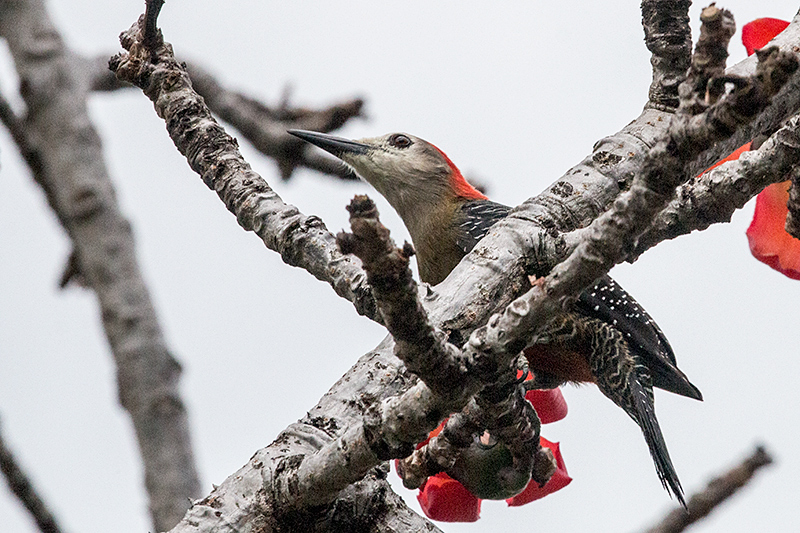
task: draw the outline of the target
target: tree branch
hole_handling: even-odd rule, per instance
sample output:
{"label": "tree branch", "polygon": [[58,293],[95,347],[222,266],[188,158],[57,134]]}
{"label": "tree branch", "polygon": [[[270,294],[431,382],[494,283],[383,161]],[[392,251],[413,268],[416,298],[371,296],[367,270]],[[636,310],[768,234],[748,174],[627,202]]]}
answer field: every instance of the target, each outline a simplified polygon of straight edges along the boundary
{"label": "tree branch", "polygon": [[[357,98],[341,102],[319,110],[314,109],[289,107],[285,101],[277,110],[247,95],[223,87],[211,73],[197,63],[190,62],[185,65],[195,91],[204,98],[210,110],[234,128],[261,153],[275,160],[282,178],[289,179],[296,167],[303,167],[348,181],[354,181],[358,179],[351,169],[338,160],[310,147],[285,132],[289,129],[304,129],[316,131],[329,132],[339,128],[351,118],[363,116],[364,100]],[[117,78],[108,68],[109,53],[92,59],[83,59],[92,90],[97,91],[113,91],[134,86]]]}
{"label": "tree branch", "polygon": [[[621,189],[627,189],[645,166],[650,164],[652,175],[643,190],[621,204],[640,202],[629,214],[654,214],[670,195],[674,184],[658,179],[661,172],[674,171],[675,161],[667,157],[667,165],[658,167],[647,156],[664,130],[667,114],[647,108],[641,117],[622,132],[598,143],[593,154],[539,197],[530,200],[494,228],[442,284],[430,289],[423,300],[431,323],[446,330],[453,342],[469,335],[468,355],[478,361],[503,361],[510,353],[515,355],[528,340],[536,321],[517,331],[517,337],[500,337],[501,332],[510,330],[497,318],[491,321],[488,328],[474,329],[530,287],[526,273],[540,269],[546,272],[554,261],[566,252],[567,242],[559,233],[587,225],[619,195]],[[279,506],[294,496],[307,504],[324,503],[348,476],[355,477],[380,458],[370,447],[370,440],[364,427],[388,427],[384,422],[402,420],[402,424],[416,424],[418,420],[409,421],[404,415],[433,422],[446,411],[426,385],[411,378],[392,355],[393,341],[388,338],[341,379],[306,417],[283,432],[273,444],[257,453],[252,461],[191,510],[175,531],[212,531],[246,524],[256,520],[272,523],[288,516]],[[173,132],[174,119],[170,99],[177,97],[156,86],[167,78],[171,84],[179,84],[180,76],[158,78],[163,59],[157,67],[129,63],[132,72],[138,72],[145,91],[156,103],[156,110],[165,117],[179,149],[184,140]],[[560,309],[560,298],[577,294],[581,288],[577,284],[550,292],[537,319],[543,321]],[[705,145],[717,136],[708,130],[684,127],[692,134],[674,143],[682,150],[691,139]],[[609,224],[597,226],[617,237],[633,235],[644,228],[626,223],[623,232],[612,231]],[[524,299],[507,309],[505,313],[522,317],[532,314]],[[730,116],[712,115],[714,124],[730,135]],[[206,121],[205,115],[194,108],[185,110],[184,123],[197,116]],[[587,266],[573,266],[572,277],[588,285],[596,276],[585,279],[577,272]],[[617,246],[615,261],[625,256],[626,246]],[[603,239],[592,233],[591,241],[599,246]],[[609,266],[601,256],[599,273]],[[126,37],[125,41],[134,55],[132,38]],[[656,150],[674,156],[663,144]],[[555,288],[558,274],[547,281]],[[324,486],[315,491],[311,481]],[[194,162],[197,154],[190,152],[189,159]],[[678,175],[689,175],[679,167]],[[484,357],[489,351],[496,359]]]}
{"label": "tree branch", "polygon": [[0,471],[3,475],[11,491],[30,514],[42,533],[58,533],[62,531],[54,517],[30,480],[18,463],[12,452],[7,446],[2,436],[2,428],[0,425]]}
{"label": "tree branch", "polygon": [[276,160],[282,178],[288,180],[296,167],[302,166],[347,180],[357,180],[356,175],[338,160],[322,154],[302,141],[287,134],[286,129],[302,129],[327,132],[340,128],[351,118],[361,116],[364,103],[362,99],[354,99],[333,105],[326,109],[314,110],[299,108],[288,108],[285,102],[280,109],[275,110],[246,95],[225,89],[212,75],[196,64],[188,64],[187,68],[193,88],[204,98],[209,108],[224,121],[232,125],[263,154]]}
{"label": "tree branch", "polygon": [[192,88],[187,72],[174,58],[170,45],[164,42],[158,52],[158,63],[151,63],[140,40],[140,29],[138,22],[120,36],[123,47],[130,52],[112,57],[109,65],[119,78],[139,86],[154,103],[158,114],[165,120],[171,137],[177,148],[187,159],[192,169],[200,175],[207,186],[216,192],[244,229],[256,233],[267,247],[280,253],[286,264],[303,268],[320,280],[329,283],[339,295],[353,302],[358,313],[374,319],[377,315],[373,298],[366,284],[365,275],[358,262],[343,254],[336,248],[335,239],[318,217],[304,215],[294,206],[285,203],[258,174],[253,171],[240,154],[236,140],[229,136],[211,115],[202,98]]}
{"label": "tree branch", "polygon": [[692,43],[688,12],[692,0],[643,0],[641,6],[646,47],[652,52],[651,61],[653,72],[653,80],[650,87],[648,106],[664,111],[673,112],[678,106],[678,86],[685,79],[687,70],[690,64]]}
{"label": "tree branch", "polygon": [[[447,341],[443,333],[432,326],[417,295],[417,287],[409,267],[409,259],[413,253],[413,248],[407,242],[402,249],[395,247],[387,228],[379,222],[376,205],[366,196],[356,196],[348,207],[352,233],[340,232],[337,236],[337,242],[342,253],[353,254],[361,260],[384,323],[395,342],[394,354],[436,394],[448,395],[451,391],[450,383],[466,378],[466,366],[458,349]],[[414,444],[421,439],[406,444]]]}
{"label": "tree branch", "polygon": [[[339,233],[337,242],[344,253],[353,253],[361,259],[386,326],[395,341],[394,355],[404,362],[409,371],[418,376],[430,391],[419,392],[432,397],[432,412],[415,404],[413,392],[411,404],[400,399],[399,404],[408,403],[409,412],[398,411],[394,419],[378,418],[364,430],[371,439],[370,446],[379,458],[408,457],[416,443],[424,439],[444,410],[460,409],[468,396],[465,391],[479,391],[471,407],[450,419],[442,436],[437,438],[438,446],[424,447],[424,461],[416,457],[403,467],[410,475],[409,484],[418,486],[424,476],[443,470],[462,483],[475,495],[483,498],[504,499],[519,493],[528,484],[539,447],[539,420],[510,368],[501,361],[466,360],[458,349],[446,341],[443,333],[432,327],[422,306],[408,264],[411,248],[407,243],[402,250],[395,248],[387,230],[379,221],[374,203],[365,196],[356,196],[348,207],[352,233]],[[484,454],[474,440],[487,429],[498,442],[496,450]],[[504,451],[512,462],[499,471],[495,464],[488,468],[481,463]],[[440,466],[435,472],[413,467],[432,463]],[[410,426],[406,421],[418,421],[422,426]],[[446,446],[444,441],[458,443],[454,446]],[[476,471],[489,473],[478,477]]]}
{"label": "tree branch", "polygon": [[100,141],[86,110],[87,84],[73,54],[67,49],[49,18],[42,0],[0,2],[0,33],[7,41],[20,78],[27,111],[25,122],[15,121],[22,134],[14,136],[58,217],[71,239],[80,272],[98,297],[105,332],[116,363],[120,401],[132,419],[144,465],[145,478],[155,530],[164,530],[173,526],[185,512],[189,498],[199,496],[200,486],[194,462],[185,408],[178,391],[179,365],[169,352],[136,260],[130,226],[120,212],[104,161]]}
{"label": "tree branch", "polygon": [[756,150],[743,153],[738,160],[727,162],[679,187],[674,199],[656,218],[651,226],[638,240],[630,260],[634,260],[648,249],[662,241],[675,238],[695,230],[703,230],[715,223],[729,222],[734,212],[743,206],[769,184],[785,180],[800,163],[800,116],[795,115],[786,125],[773,135]]}
{"label": "tree branch", "polygon": [[711,480],[705,489],[692,495],[689,499],[687,509],[676,509],[667,514],[659,524],[647,530],[647,533],[680,533],[694,523],[708,515],[742,488],[751,480],[757,471],[773,463],[773,459],[763,446],[758,446],[749,457],[722,475]]}

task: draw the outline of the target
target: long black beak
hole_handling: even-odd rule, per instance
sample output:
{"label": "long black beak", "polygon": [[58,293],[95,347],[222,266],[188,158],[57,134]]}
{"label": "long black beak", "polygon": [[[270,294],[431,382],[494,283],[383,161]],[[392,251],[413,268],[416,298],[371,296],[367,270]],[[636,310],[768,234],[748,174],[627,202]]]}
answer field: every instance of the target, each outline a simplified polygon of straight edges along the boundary
{"label": "long black beak", "polygon": [[365,154],[372,148],[368,145],[343,138],[316,132],[301,130],[287,130],[288,133],[306,141],[332,154],[338,158],[345,154],[352,154],[356,155]]}

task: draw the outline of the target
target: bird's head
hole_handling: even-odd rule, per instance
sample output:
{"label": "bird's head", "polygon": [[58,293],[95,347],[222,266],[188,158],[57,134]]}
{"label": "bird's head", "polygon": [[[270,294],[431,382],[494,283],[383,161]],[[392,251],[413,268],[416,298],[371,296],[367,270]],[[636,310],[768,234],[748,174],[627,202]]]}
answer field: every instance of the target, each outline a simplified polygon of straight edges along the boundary
{"label": "bird's head", "polygon": [[449,158],[433,144],[412,135],[403,133],[391,133],[379,137],[351,140],[321,133],[299,130],[291,130],[287,132],[329,152],[347,164],[362,178],[383,195],[405,220],[407,213],[417,212],[429,205],[435,206],[445,202],[460,199],[485,199],[486,197],[469,184]]}

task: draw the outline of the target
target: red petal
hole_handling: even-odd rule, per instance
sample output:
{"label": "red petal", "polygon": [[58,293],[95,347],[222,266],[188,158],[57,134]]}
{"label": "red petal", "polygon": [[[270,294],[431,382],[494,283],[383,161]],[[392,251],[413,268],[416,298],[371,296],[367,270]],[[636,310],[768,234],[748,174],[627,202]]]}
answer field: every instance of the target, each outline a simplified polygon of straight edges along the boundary
{"label": "red petal", "polygon": [[747,51],[748,55],[752,55],[756,49],[760,49],[767,45],[771,40],[785,29],[790,23],[779,19],[769,18],[759,18],[743,26],[742,31],[742,41]]}
{"label": "red petal", "polygon": [[444,473],[440,473],[434,476],[429,477],[419,491],[417,498],[424,513],[429,519],[445,522],[473,522],[479,520],[480,514],[481,500],[471,494],[461,484]]}
{"label": "red petal", "polygon": [[800,240],[794,238],[785,231],[785,222],[788,211],[787,207],[789,182],[772,184],[764,189],[757,197],[754,217],[747,231],[751,252],[755,258],[792,279],[800,280]]}
{"label": "red petal", "polygon": [[722,164],[726,162],[738,159],[741,154],[751,149],[751,142],[749,142],[743,145],[733,152],[730,155],[719,161],[707,169],[704,173],[709,171]]}
{"label": "red petal", "polygon": [[509,506],[520,506],[544,497],[563,488],[571,482],[572,478],[568,475],[563,458],[560,452],[559,443],[553,443],[540,436],[541,446],[549,448],[553,452],[557,465],[556,471],[547,483],[542,487],[535,481],[531,480],[526,488],[519,494],[511,498],[506,500]]}
{"label": "red petal", "polygon": [[526,393],[526,399],[531,402],[539,417],[542,424],[552,423],[562,419],[567,415],[568,410],[566,402],[559,388],[546,390],[531,390]]}

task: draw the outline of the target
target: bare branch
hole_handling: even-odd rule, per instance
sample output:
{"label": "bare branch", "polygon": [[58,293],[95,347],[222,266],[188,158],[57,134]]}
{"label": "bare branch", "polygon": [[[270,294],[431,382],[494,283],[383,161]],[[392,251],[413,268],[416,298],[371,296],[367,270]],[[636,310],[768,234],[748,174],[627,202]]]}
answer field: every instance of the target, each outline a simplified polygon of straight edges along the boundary
{"label": "bare branch", "polygon": [[[452,338],[461,338],[486,320],[489,313],[506,304],[529,286],[525,271],[545,266],[566,249],[566,241],[555,232],[587,225],[619,195],[620,188],[628,188],[641,169],[650,165],[643,189],[628,199],[609,217],[646,215],[643,224],[666,202],[676,182],[669,182],[676,167],[678,179],[685,176],[685,158],[674,154],[691,142],[696,144],[688,157],[694,157],[700,148],[725,135],[730,135],[740,118],[749,119],[759,105],[748,105],[732,114],[714,106],[706,116],[708,124],[683,124],[681,135],[659,145],[651,158],[667,160],[659,166],[645,156],[663,128],[659,124],[665,115],[651,109],[619,136],[601,141],[591,157],[543,195],[527,203],[494,229],[455,271],[423,300],[433,326],[447,328]],[[389,339],[365,357],[326,395],[307,417],[284,432],[273,445],[258,452],[251,462],[231,477],[207,499],[194,506],[177,530],[212,531],[216,527],[235,527],[257,517],[266,521],[298,510],[296,506],[323,505],[349,480],[355,480],[378,462],[386,448],[375,447],[375,428],[387,435],[401,435],[406,428],[426,428],[459,406],[435,395],[423,382],[413,380],[390,354],[394,345]],[[521,328],[515,335],[503,337],[505,316],[472,333],[467,347],[471,361],[493,363],[496,372],[507,370],[519,350],[528,341],[532,328]],[[177,146],[190,147],[171,124],[195,118],[188,110],[178,121],[175,114],[177,95],[159,91],[159,68],[163,68],[163,58],[157,67],[147,66],[134,52],[134,39],[125,37],[133,52],[114,61],[117,68],[124,63],[131,71],[131,78],[139,78],[146,93],[156,102],[158,114],[166,117]],[[579,284],[558,288],[541,301],[549,300],[542,313],[531,313],[526,299],[515,303],[505,313],[522,317],[535,314],[541,321],[560,309],[560,298],[578,293]],[[625,222],[618,235],[612,224],[597,227],[611,238],[632,236],[645,228]],[[573,267],[573,281],[591,283],[597,271],[585,280],[575,271],[592,268],[585,263]],[[627,248],[617,243],[613,262],[624,256]],[[470,379],[462,392],[467,398],[476,392]],[[170,84],[180,85],[180,75],[173,70]],[[558,274],[547,281],[547,288],[556,287]],[[599,273],[609,266],[601,256]],[[603,237],[592,234],[593,242],[599,246]],[[189,156],[194,165],[200,149]],[[199,121],[210,122],[201,111]],[[227,186],[220,182],[218,191]],[[633,189],[643,184],[634,182]]]}
{"label": "bare branch", "polygon": [[[680,111],[698,114],[706,109],[717,100],[722,93],[718,91],[711,93],[710,81],[715,79],[719,80],[724,72],[728,54],[727,47],[735,31],[735,24],[733,16],[728,10],[718,8],[713,3],[701,12],[701,30],[691,62],[690,68],[685,81],[679,86],[680,106]],[[720,89],[725,89],[723,84]]]}
{"label": "bare branch", "polygon": [[130,52],[112,57],[109,65],[121,79],[139,86],[154,103],[158,114],[165,119],[170,135],[179,151],[186,157],[192,169],[200,175],[207,186],[216,192],[244,229],[256,233],[267,247],[280,253],[285,263],[303,268],[319,279],[330,284],[338,294],[352,302],[360,314],[375,318],[377,314],[373,298],[365,282],[365,275],[357,261],[339,252],[333,236],[318,217],[304,215],[294,206],[285,203],[247,163],[242,157],[235,139],[229,136],[213,117],[201,98],[193,89],[186,71],[174,58],[170,44],[165,43],[158,49],[158,63],[151,63],[141,41],[139,22],[121,35],[122,46]]}
{"label": "bare branch", "polygon": [[[233,127],[261,153],[276,160],[282,179],[289,179],[295,168],[304,167],[348,181],[354,181],[358,179],[351,169],[336,159],[300,143],[297,139],[286,134],[287,129],[304,129],[327,132],[340,128],[348,119],[363,116],[363,100],[358,98],[335,104],[320,110],[290,107],[287,101],[282,101],[279,108],[275,109],[247,95],[223,87],[212,74],[197,63],[191,62],[186,65],[193,87],[203,98],[211,111]],[[134,86],[119,79],[108,68],[108,54],[85,60],[92,91],[113,91]]]}
{"label": "bare branch", "polygon": [[[699,157],[689,168],[692,175],[699,175],[710,166],[731,153],[747,142],[762,136],[768,136],[777,130],[787,119],[796,114],[800,106],[800,76],[793,76],[779,93],[772,100],[772,104],[749,124],[743,126],[727,140],[722,140]],[[797,45],[800,40],[800,12],[794,18],[789,27],[772,41],[772,45],[778,46],[782,52],[797,55]],[[731,77],[746,77],[754,74],[758,58],[754,55],[727,69],[725,75]]]}
{"label": "bare branch", "polygon": [[665,111],[674,111],[678,106],[678,86],[685,78],[690,64],[692,43],[688,12],[692,0],[643,0],[641,6],[646,47],[652,52],[651,61],[653,72],[653,80],[650,87],[648,106]]}
{"label": "bare branch", "polygon": [[[693,116],[683,113],[674,118],[666,135],[647,155],[640,174],[636,176],[630,190],[619,196],[610,209],[584,230],[575,231],[581,238],[573,253],[564,261],[556,266],[547,277],[489,321],[488,325],[473,332],[465,350],[470,356],[474,351],[518,353],[527,343],[530,335],[540,330],[561,307],[563,302],[588,287],[616,263],[627,258],[629,244],[634,242],[666,204],[675,188],[686,176],[685,166],[711,144],[732,134],[739,124],[746,123],[768,104],[769,100],[798,68],[798,62],[794,55],[779,52],[777,48],[761,51],[756,75],[742,82],[734,91],[699,115]],[[681,88],[681,99],[694,100],[693,95]],[[695,55],[702,55],[705,49],[699,48]],[[689,113],[693,107],[680,105]]]}
{"label": "bare branch", "polygon": [[800,163],[800,116],[795,116],[782,128],[771,137],[757,150],[744,153],[738,160],[728,162],[692,180],[678,189],[675,197],[654,221],[650,228],[639,238],[630,260],[634,260],[645,251],[659,242],[689,233],[694,230],[703,230],[715,223],[729,222],[735,210],[739,209],[769,184],[785,180]]}
{"label": "bare branch", "polygon": [[320,111],[301,108],[287,108],[285,101],[279,109],[273,109],[246,95],[226,89],[209,73],[197,64],[191,64],[187,66],[193,88],[204,98],[209,108],[224,121],[232,125],[263,154],[276,160],[283,179],[289,179],[295,167],[303,166],[348,180],[357,180],[356,176],[350,169],[334,158],[323,155],[300,140],[287,134],[286,129],[303,129],[326,132],[340,128],[351,118],[361,116],[364,100],[355,99],[336,104]]}
{"label": "bare branch", "polygon": [[151,54],[151,60],[155,61],[157,56],[157,49],[163,42],[163,37],[157,26],[157,20],[165,0],[146,0],[146,10],[144,15],[143,42],[144,46]]}
{"label": "bare branch", "polygon": [[23,86],[27,112],[23,134],[15,137],[59,218],[72,241],[79,270],[98,297],[104,327],[117,367],[120,402],[132,418],[144,464],[145,479],[155,529],[164,530],[175,524],[185,512],[189,498],[199,496],[200,488],[193,457],[186,412],[178,391],[179,365],[169,352],[136,260],[130,226],[120,212],[104,161],[99,138],[86,111],[87,86],[73,55],[67,49],[49,18],[42,0],[0,2],[0,33],[7,41]]}
{"label": "bare branch", "polygon": [[772,458],[763,446],[758,446],[749,457],[722,475],[711,480],[705,489],[692,495],[688,502],[688,512],[683,509],[676,509],[666,515],[660,523],[649,529],[646,533],[680,533],[694,523],[708,515],[742,488],[751,480],[757,471],[773,462]]}
{"label": "bare branch", "polygon": [[[527,485],[539,445],[539,420],[510,369],[505,372],[486,371],[495,362],[465,361],[458,349],[446,341],[443,334],[432,327],[417,296],[417,290],[407,263],[412,249],[407,243],[402,250],[395,248],[388,231],[379,221],[374,203],[365,196],[356,196],[348,207],[352,233],[340,233],[336,239],[344,253],[353,253],[361,259],[384,321],[395,341],[395,354],[436,395],[452,398],[456,405],[463,403],[462,385],[481,377],[487,385],[477,396],[471,408],[451,418],[443,436],[437,439],[439,446],[426,448],[424,464],[437,463],[440,468],[434,472],[429,469],[409,471],[409,483],[418,485],[424,476],[444,470],[460,481],[475,495],[484,498],[500,499],[514,496]],[[399,421],[385,419],[366,431],[374,436],[371,445],[379,457],[401,457],[409,454],[416,442],[423,440],[431,429],[429,417],[423,417],[421,427],[405,427],[401,433],[386,430],[386,423],[394,430]],[[496,463],[489,466],[482,464],[481,447],[473,446],[476,435],[488,430],[511,459],[511,464],[499,471]],[[479,375],[468,375],[469,366],[483,367]],[[400,420],[419,419],[418,415],[404,414]],[[459,445],[448,447],[443,443],[454,439]],[[409,468],[421,462],[416,458],[409,463]],[[474,474],[477,469],[485,474],[479,478]],[[497,482],[486,482],[493,475]]]}
{"label": "bare branch", "polygon": [[375,204],[366,196],[356,196],[347,208],[350,213],[351,233],[342,232],[337,235],[337,243],[343,253],[356,255],[361,261],[367,274],[367,280],[374,295],[384,323],[395,341],[395,355],[406,364],[408,370],[418,376],[437,394],[448,394],[451,389],[450,384],[464,378],[466,370],[457,348],[447,342],[443,333],[433,328],[417,295],[417,287],[409,267],[409,259],[413,252],[412,246],[406,242],[402,250],[395,247],[388,230],[380,222]]}
{"label": "bare branch", "polygon": [[12,493],[16,496],[32,517],[42,533],[58,533],[62,531],[54,517],[30,480],[18,463],[12,452],[7,446],[2,436],[2,429],[0,425],[0,471],[3,475]]}

